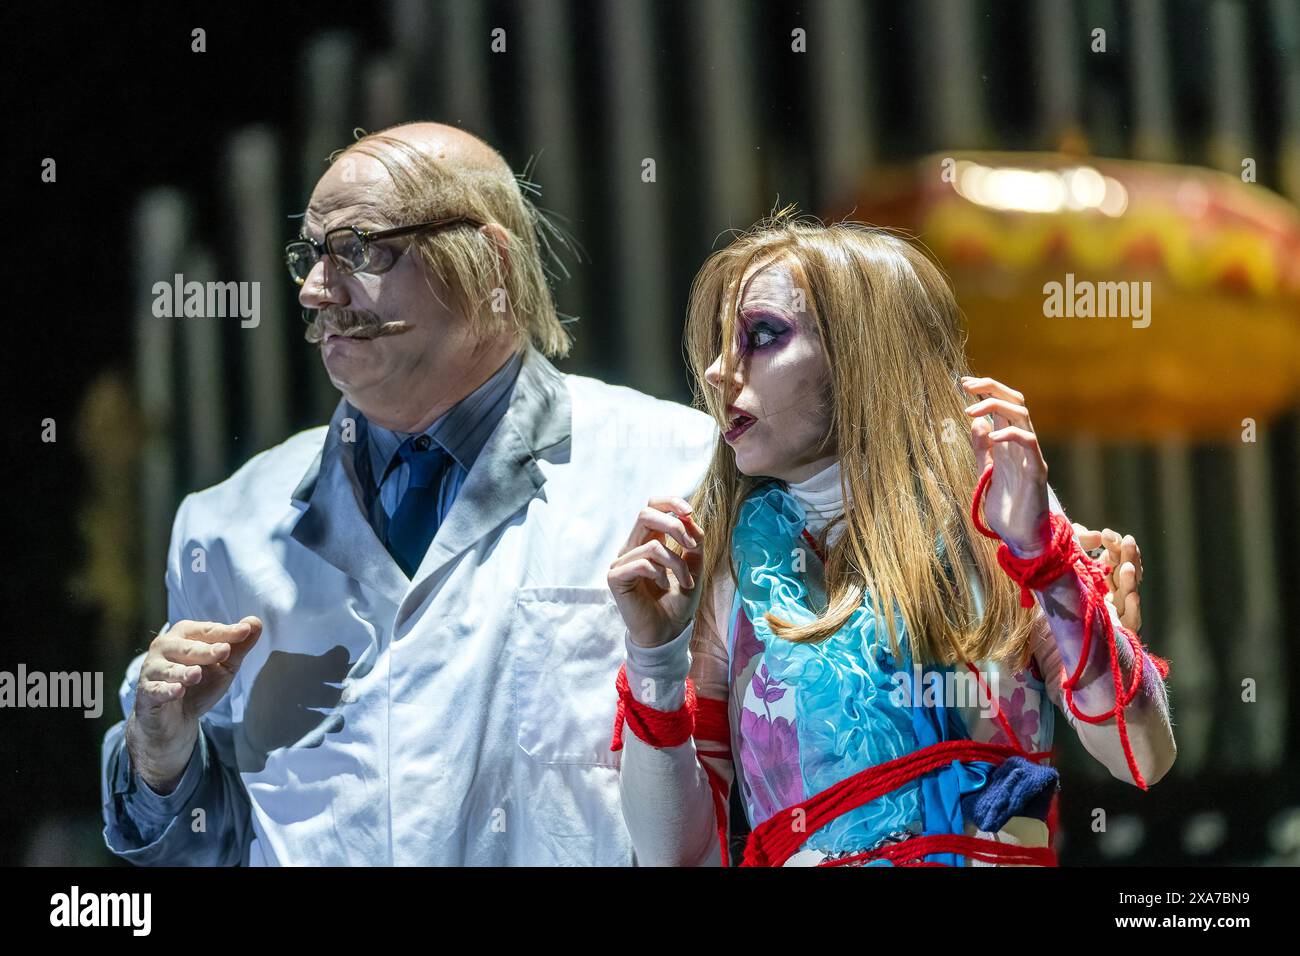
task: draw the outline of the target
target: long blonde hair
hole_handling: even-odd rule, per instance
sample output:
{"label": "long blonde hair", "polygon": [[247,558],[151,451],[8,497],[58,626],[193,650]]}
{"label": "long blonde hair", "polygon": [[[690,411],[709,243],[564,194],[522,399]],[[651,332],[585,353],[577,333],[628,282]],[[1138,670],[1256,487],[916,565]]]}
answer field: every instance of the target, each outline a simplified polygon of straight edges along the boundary
{"label": "long blonde hair", "polygon": [[[901,659],[893,612],[900,614],[917,664],[994,660],[1018,667],[1027,665],[1034,610],[1020,607],[1018,590],[996,564],[996,543],[975,532],[968,508],[979,473],[968,439],[967,399],[957,378],[967,371],[959,309],[944,275],[916,246],[888,232],[851,222],[824,225],[786,208],[762,221],[708,258],[691,286],[684,342],[695,381],[695,402],[726,429],[728,396],[705,384],[705,370],[722,354],[724,383],[733,380],[733,350],[722,345],[735,342],[741,280],[751,267],[789,260],[806,296],[830,364],[831,434],[840,462],[846,529],[826,557],[827,610],[813,622],[797,627],[769,613],[767,619],[777,637],[798,642],[822,642],[842,627],[870,591],[879,623],[883,619],[897,661]],[[743,501],[766,478],[739,473],[733,450],[719,437],[707,473],[690,503],[704,532],[705,571],[701,585],[705,596],[724,565],[736,581],[729,542]],[[695,621],[700,633],[709,602],[706,598]]]}

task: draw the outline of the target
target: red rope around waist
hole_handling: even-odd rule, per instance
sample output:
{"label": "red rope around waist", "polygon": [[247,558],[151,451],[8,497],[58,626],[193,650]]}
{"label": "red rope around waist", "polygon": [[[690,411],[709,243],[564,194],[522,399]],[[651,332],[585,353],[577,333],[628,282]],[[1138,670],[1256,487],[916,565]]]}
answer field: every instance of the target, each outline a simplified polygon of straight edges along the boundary
{"label": "red rope around waist", "polygon": [[[1050,757],[1050,751],[1028,753],[1010,746],[962,740],[942,741],[882,764],[864,769],[802,802],[783,809],[754,829],[748,841],[742,866],[781,866],[796,853],[809,836],[836,818],[954,760],[976,760],[999,764],[1011,756],[1026,756],[1033,760]],[[948,834],[921,836],[836,861],[836,866],[875,858],[908,859],[936,852],[955,852],[989,861],[1024,862],[1056,866],[1055,856],[1049,848],[1032,848],[1000,843],[990,839]]]}

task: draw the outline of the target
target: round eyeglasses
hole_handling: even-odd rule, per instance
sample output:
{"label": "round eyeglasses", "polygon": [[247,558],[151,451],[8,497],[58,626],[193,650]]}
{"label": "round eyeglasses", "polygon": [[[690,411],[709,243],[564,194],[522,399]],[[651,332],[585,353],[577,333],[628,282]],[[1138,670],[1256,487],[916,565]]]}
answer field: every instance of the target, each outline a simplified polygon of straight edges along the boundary
{"label": "round eyeglasses", "polygon": [[340,226],[326,233],[322,244],[308,237],[299,237],[286,243],[284,253],[286,266],[294,283],[301,287],[322,255],[328,255],[335,267],[344,274],[363,272],[379,273],[390,269],[403,250],[395,251],[375,243],[421,232],[452,227],[463,224],[479,227],[484,223],[471,217],[457,216],[379,231],[367,231],[355,226]]}

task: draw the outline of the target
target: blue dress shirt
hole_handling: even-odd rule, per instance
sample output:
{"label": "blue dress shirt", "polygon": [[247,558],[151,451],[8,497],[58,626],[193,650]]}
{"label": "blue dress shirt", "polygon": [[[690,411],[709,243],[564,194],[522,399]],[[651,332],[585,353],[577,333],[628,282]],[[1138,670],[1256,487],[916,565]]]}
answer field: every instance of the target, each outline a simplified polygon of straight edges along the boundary
{"label": "blue dress shirt", "polygon": [[[445,517],[480,452],[506,411],[522,361],[522,353],[515,353],[492,377],[442,415],[422,433],[442,447],[452,460],[441,481],[439,516]],[[381,541],[387,541],[387,526],[409,484],[410,466],[397,457],[397,449],[412,433],[393,431],[362,419],[358,431],[364,431],[365,452],[358,456],[358,472],[362,483],[370,521]]]}

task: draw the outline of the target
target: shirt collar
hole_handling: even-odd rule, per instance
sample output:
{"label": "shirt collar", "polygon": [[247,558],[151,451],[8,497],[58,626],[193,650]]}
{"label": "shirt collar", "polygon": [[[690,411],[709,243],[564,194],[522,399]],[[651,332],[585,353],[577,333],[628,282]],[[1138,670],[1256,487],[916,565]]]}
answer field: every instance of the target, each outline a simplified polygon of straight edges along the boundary
{"label": "shirt collar", "polygon": [[[500,369],[475,390],[443,414],[423,432],[436,442],[464,469],[468,472],[508,407],[511,393],[522,363],[523,352],[516,352]],[[385,429],[367,420],[366,425],[367,444],[372,472],[377,481],[382,481],[393,457],[402,443],[413,434]]]}

